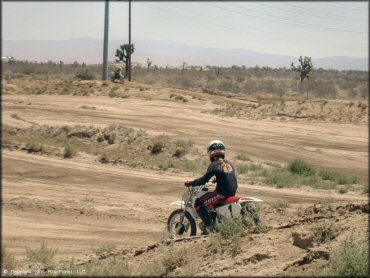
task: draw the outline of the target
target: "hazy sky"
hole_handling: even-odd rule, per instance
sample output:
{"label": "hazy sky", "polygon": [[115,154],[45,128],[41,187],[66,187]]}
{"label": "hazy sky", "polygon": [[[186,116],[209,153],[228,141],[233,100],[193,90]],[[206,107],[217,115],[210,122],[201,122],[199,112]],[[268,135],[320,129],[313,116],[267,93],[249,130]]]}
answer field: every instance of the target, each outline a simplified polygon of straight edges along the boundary
{"label": "hazy sky", "polygon": [[[368,11],[369,5],[367,1],[329,2],[249,2],[155,2],[157,1],[138,2],[132,1],[132,32],[133,44],[138,39],[179,42],[192,46],[237,49],[245,49],[260,52],[287,55],[305,55],[315,57],[337,56],[368,57]],[[14,2],[2,1],[2,38],[6,40],[54,40],[76,38],[103,38],[104,16],[104,1],[96,2]],[[128,37],[128,2],[110,1],[110,28],[109,39],[123,39]]]}

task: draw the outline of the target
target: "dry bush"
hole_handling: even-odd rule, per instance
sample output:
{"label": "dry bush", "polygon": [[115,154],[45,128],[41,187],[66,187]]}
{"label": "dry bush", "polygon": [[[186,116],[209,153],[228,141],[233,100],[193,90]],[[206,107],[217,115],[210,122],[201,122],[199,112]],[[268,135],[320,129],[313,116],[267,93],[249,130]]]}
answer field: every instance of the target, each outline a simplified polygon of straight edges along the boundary
{"label": "dry bush", "polygon": [[1,251],[1,270],[2,272],[5,271],[9,272],[17,268],[17,267],[19,263],[12,254],[8,251],[7,252],[6,246],[2,246]]}
{"label": "dry bush", "polygon": [[106,252],[109,253],[115,250],[116,250],[117,245],[113,242],[108,242],[96,248],[91,248],[92,251],[98,256],[99,256]]}
{"label": "dry bush", "polygon": [[78,269],[73,273],[74,275],[79,274],[81,274],[89,276],[98,276],[102,277],[111,276],[125,277],[130,276],[132,275],[132,271],[130,267],[127,262],[128,261],[118,259],[115,257],[108,259],[104,262],[98,264],[94,264],[90,263],[85,265],[82,269]]}
{"label": "dry bush", "polygon": [[318,243],[326,243],[332,240],[337,236],[338,232],[338,228],[334,225],[331,223],[329,223],[325,222],[313,228],[312,230],[314,241]]}
{"label": "dry bush", "polygon": [[286,209],[291,205],[287,202],[289,201],[283,200],[279,200],[271,204],[271,207],[277,211],[281,212],[282,211],[286,211]]}
{"label": "dry bush", "polygon": [[40,249],[36,250],[26,247],[26,256],[29,261],[42,264],[43,267],[48,268],[53,268],[54,264],[53,259],[56,254],[58,251],[58,249],[49,248],[47,247],[47,243],[43,241],[41,245]]}
{"label": "dry bush", "polygon": [[323,274],[326,276],[343,277],[369,277],[369,255],[368,244],[364,244],[364,242],[357,239],[356,240],[352,234],[351,236],[344,241],[338,248],[333,250],[333,254],[331,256],[329,268],[325,270]]}
{"label": "dry bush", "polygon": [[76,150],[75,149],[72,145],[68,144],[66,146],[65,144],[63,155],[64,158],[71,158],[76,154]]}

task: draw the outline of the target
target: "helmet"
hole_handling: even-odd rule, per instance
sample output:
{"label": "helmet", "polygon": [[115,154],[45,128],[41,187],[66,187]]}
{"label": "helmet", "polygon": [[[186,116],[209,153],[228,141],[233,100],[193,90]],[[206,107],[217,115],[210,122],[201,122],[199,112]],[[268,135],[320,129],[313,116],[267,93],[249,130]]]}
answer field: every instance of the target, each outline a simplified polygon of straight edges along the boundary
{"label": "helmet", "polygon": [[225,156],[225,146],[223,142],[219,140],[213,140],[211,141],[210,141],[207,148],[207,152],[210,158],[214,157],[215,156]]}

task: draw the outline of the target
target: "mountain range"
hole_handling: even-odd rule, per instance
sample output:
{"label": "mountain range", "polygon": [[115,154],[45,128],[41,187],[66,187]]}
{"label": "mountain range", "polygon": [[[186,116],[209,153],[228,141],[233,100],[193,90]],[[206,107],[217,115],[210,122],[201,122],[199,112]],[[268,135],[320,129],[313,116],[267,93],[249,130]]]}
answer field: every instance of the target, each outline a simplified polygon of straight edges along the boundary
{"label": "mountain range", "polygon": [[[280,55],[264,53],[242,49],[224,49],[189,46],[183,43],[178,42],[143,40],[134,40],[135,50],[131,61],[146,65],[146,58],[152,60],[152,65],[165,66],[180,66],[184,62],[188,65],[197,65],[202,66],[209,65],[218,66],[245,65],[246,67],[263,66],[267,66],[275,68],[280,67],[289,67],[292,61],[297,63],[298,57],[286,55]],[[67,63],[76,61],[91,64],[101,63],[103,54],[103,43],[102,39],[85,38],[79,39],[53,40],[2,40],[2,56],[13,56],[17,60],[40,61],[63,61]],[[335,56],[337,57],[311,58],[315,68],[345,70],[368,70],[368,58],[356,58],[341,56]],[[109,40],[108,56],[110,61],[114,61],[115,57],[115,50],[122,44],[128,41],[126,38],[122,40]]]}

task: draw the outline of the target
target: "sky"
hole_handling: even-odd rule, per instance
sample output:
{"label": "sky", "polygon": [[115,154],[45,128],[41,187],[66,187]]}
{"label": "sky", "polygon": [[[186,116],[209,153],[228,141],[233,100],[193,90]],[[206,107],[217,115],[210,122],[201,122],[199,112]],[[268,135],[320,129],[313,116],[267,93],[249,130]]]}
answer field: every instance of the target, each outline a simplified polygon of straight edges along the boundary
{"label": "sky", "polygon": [[[135,43],[135,39],[181,43],[191,46],[227,49],[243,49],[265,53],[297,56],[302,54],[313,57],[344,56],[359,58],[368,57],[368,41],[369,3],[365,1],[318,2],[244,1],[189,2],[169,1],[139,1],[132,1],[132,42]],[[2,40],[58,40],[78,38],[103,38],[104,22],[104,1],[83,2],[39,1],[16,2],[2,1]],[[128,1],[109,1],[109,40],[117,39],[128,40]]]}

